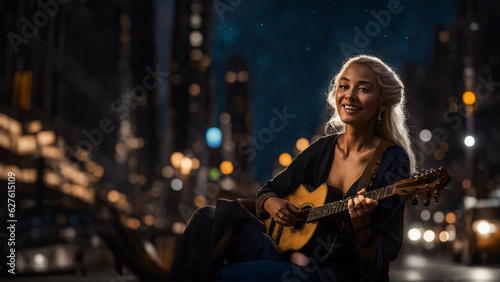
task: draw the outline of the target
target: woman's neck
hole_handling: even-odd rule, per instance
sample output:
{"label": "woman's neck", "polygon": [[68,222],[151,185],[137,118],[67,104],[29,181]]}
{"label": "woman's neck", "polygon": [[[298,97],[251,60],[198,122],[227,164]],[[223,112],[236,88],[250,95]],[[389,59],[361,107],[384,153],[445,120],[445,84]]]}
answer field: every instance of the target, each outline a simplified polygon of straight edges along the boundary
{"label": "woman's neck", "polygon": [[338,141],[338,143],[341,149],[343,149],[346,157],[352,152],[361,152],[373,149],[379,144],[382,139],[381,137],[377,135],[373,129],[365,128],[367,127],[360,128],[347,124],[344,133],[338,139],[342,139],[340,145]]}

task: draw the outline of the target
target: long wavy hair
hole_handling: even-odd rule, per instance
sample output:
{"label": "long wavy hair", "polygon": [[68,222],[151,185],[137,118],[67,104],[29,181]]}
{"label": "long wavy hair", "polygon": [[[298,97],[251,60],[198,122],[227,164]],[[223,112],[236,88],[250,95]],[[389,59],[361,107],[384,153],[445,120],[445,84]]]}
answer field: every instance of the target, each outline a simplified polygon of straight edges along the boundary
{"label": "long wavy hair", "polygon": [[416,165],[415,154],[411,144],[408,127],[406,123],[407,117],[407,113],[405,105],[406,101],[404,87],[403,83],[397,74],[379,58],[367,55],[358,55],[346,61],[339,72],[330,83],[327,100],[332,109],[332,114],[326,126],[325,130],[327,134],[337,134],[345,132],[345,124],[340,118],[337,111],[336,102],[336,97],[339,81],[346,68],[353,64],[358,64],[363,65],[369,68],[377,75],[381,99],[386,102],[382,122],[375,125],[375,132],[380,136],[393,142],[404,150],[409,157],[411,173],[416,171]]}

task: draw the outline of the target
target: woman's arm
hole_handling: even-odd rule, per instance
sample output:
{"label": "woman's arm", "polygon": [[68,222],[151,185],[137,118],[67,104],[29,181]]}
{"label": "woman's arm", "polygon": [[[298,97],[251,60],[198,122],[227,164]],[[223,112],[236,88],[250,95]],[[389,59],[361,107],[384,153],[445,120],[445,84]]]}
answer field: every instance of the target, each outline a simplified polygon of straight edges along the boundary
{"label": "woman's arm", "polygon": [[331,137],[325,137],[318,140],[296,156],[292,162],[280,173],[271,180],[267,181],[265,185],[258,190],[257,197],[257,204],[256,202],[257,215],[260,216],[268,212],[264,209],[264,205],[270,197],[277,197],[279,198],[290,194],[298,188],[300,184],[309,183],[313,177],[314,173],[322,173],[317,171],[319,157],[322,157],[323,152]]}
{"label": "woman's arm", "polygon": [[[370,214],[371,232],[374,239],[373,245],[368,248],[359,248],[360,252],[360,256],[367,252],[373,252],[371,248],[375,249],[375,253],[372,261],[365,261],[364,270],[364,275],[373,279],[384,279],[388,272],[389,266],[389,262],[395,260],[398,255],[401,248],[403,239],[404,217],[404,213],[405,199],[397,196],[394,196],[380,201],[378,207]],[[380,188],[394,183],[400,180],[408,178],[410,175],[408,158],[405,152],[399,148],[391,148],[385,156],[377,172],[375,180],[375,187]]]}

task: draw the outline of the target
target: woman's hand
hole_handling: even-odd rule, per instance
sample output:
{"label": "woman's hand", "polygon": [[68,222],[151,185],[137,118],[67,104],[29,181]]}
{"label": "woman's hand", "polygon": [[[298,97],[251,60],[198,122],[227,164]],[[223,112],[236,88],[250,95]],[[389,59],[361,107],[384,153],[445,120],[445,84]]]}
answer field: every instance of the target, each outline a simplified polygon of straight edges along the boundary
{"label": "woman's hand", "polygon": [[298,220],[298,215],[300,211],[298,208],[289,201],[275,197],[270,197],[265,200],[264,204],[264,208],[273,218],[278,224],[285,226],[293,226],[294,222]]}
{"label": "woman's hand", "polygon": [[364,188],[359,191],[357,196],[349,199],[348,202],[348,206],[349,212],[354,229],[362,230],[370,226],[370,222],[369,215],[378,204],[378,201],[368,198],[364,197],[363,194],[366,193],[366,189]]}

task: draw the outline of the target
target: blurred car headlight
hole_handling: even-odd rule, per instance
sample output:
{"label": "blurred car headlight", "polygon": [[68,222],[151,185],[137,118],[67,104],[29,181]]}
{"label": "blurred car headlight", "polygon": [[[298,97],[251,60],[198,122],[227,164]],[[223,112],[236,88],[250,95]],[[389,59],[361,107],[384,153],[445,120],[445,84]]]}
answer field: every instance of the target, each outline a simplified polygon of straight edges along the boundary
{"label": "blurred car headlight", "polygon": [[490,234],[496,233],[498,231],[497,224],[493,222],[486,220],[477,220],[473,223],[472,227],[475,232],[480,234],[481,235],[486,236]]}

